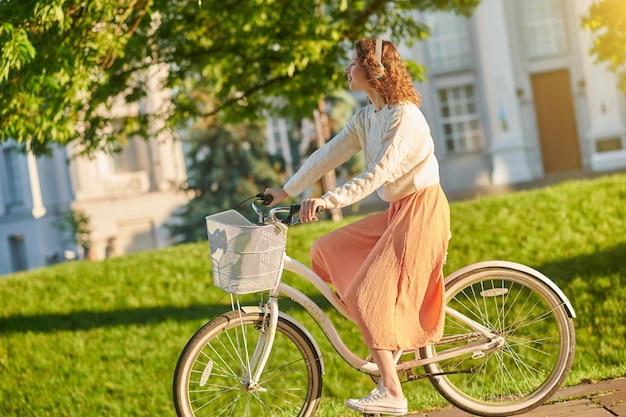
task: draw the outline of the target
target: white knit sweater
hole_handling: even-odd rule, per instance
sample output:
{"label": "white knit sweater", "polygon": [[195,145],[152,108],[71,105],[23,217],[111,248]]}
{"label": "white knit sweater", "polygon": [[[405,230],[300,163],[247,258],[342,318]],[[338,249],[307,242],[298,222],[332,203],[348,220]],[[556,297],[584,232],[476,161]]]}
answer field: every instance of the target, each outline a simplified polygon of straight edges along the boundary
{"label": "white knit sweater", "polygon": [[323,195],[328,208],[341,208],[357,202],[376,191],[382,200],[389,202],[397,201],[421,189],[439,183],[439,169],[437,160],[434,154],[434,145],[427,122],[418,107],[412,103],[403,103],[390,107],[386,106],[377,113],[371,104],[358,110],[343,130],[322,147],[314,152],[284,186],[284,190],[290,195],[298,195],[328,172],[343,163],[360,150],[364,152],[366,167],[361,174],[335,189]]}

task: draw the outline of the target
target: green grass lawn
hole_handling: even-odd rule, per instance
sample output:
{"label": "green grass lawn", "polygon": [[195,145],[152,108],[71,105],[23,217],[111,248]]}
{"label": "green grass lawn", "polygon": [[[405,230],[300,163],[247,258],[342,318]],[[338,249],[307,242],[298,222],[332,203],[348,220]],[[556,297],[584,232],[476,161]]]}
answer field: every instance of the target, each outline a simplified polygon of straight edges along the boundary
{"label": "green grass lawn", "polygon": [[[0,415],[4,417],[51,416],[174,416],[171,398],[171,379],[178,356],[185,343],[202,324],[230,308],[229,297],[211,285],[208,243],[203,242],[127,256],[96,263],[72,262],[0,278],[0,298],[2,305],[0,320]],[[626,296],[626,174],[581,181],[572,181],[547,188],[451,204],[453,236],[446,268],[447,274],[472,262],[501,259],[524,263],[546,274],[562,288],[576,309],[577,352],[567,385],[626,375],[624,300]],[[319,416],[359,416],[346,410],[342,403],[347,396],[365,395],[372,385],[368,377],[354,371],[341,360],[305,314],[287,305],[288,312],[309,326],[325,354],[326,372]],[[288,249],[293,256],[306,263],[311,240],[339,225],[330,221],[291,228]],[[446,405],[425,379],[404,385],[412,411]],[[349,347],[363,354],[358,330],[337,320],[336,325]]]}

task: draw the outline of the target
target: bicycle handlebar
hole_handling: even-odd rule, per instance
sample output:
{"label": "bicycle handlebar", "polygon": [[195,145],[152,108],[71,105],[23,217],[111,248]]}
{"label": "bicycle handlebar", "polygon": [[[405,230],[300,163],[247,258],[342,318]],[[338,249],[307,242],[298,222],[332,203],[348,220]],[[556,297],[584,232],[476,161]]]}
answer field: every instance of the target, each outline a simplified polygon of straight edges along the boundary
{"label": "bicycle handlebar", "polygon": [[269,205],[273,200],[273,196],[269,194],[258,193],[255,197],[259,199],[263,202],[263,205]]}
{"label": "bicycle handlebar", "polygon": [[[267,222],[274,223],[281,223],[288,226],[294,225],[300,222],[299,217],[297,216],[302,206],[298,204],[287,206],[279,206],[269,209],[267,216],[258,206],[260,204],[266,206],[270,204],[274,199],[271,195],[259,193],[255,196],[256,198],[252,203],[252,207],[259,217],[259,223],[266,224]],[[277,216],[281,213],[287,213],[286,217],[282,219]]]}
{"label": "bicycle handlebar", "polygon": [[[259,222],[264,223],[267,221],[274,223],[279,222],[288,226],[294,225],[300,223],[299,216],[295,216],[301,211],[301,204],[296,204],[288,206],[279,206],[269,209],[268,215],[259,209],[258,204],[259,203],[265,206],[270,205],[274,198],[268,194],[259,193],[255,196],[257,199],[253,201],[252,206],[255,211],[259,216]],[[280,213],[288,213],[284,219],[281,219],[276,216]],[[317,213],[321,213],[322,209],[321,207],[317,209]]]}

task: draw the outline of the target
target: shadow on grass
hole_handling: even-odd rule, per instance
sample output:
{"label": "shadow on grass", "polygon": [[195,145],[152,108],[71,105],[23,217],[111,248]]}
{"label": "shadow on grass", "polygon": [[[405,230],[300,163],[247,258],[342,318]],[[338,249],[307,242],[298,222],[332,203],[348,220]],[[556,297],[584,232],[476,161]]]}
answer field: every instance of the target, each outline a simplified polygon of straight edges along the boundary
{"label": "shadow on grass", "polygon": [[46,313],[34,315],[14,315],[0,319],[0,328],[3,333],[24,333],[28,332],[43,333],[62,331],[77,331],[120,326],[143,326],[168,321],[185,321],[205,319],[208,321],[228,310],[228,306],[222,305],[193,305],[184,307],[172,306],[162,306],[131,309],[122,309],[111,311],[75,311],[67,314],[59,313]]}
{"label": "shadow on grass", "polygon": [[[208,321],[230,310],[230,304],[227,296],[222,295],[219,301],[208,304],[198,304],[187,306],[162,306],[121,309],[110,311],[76,311],[65,314],[61,313],[45,313],[34,315],[14,315],[0,319],[0,333],[46,333],[60,331],[76,331],[119,326],[139,326],[155,324],[168,321],[182,321],[203,320]],[[573,258],[532,266],[553,280],[556,284],[565,289],[573,276],[583,276],[591,281],[596,277],[617,273],[626,278],[626,242],[606,250]],[[332,308],[320,294],[309,294],[311,299],[327,311]],[[281,310],[288,312],[301,308],[286,299],[281,299]],[[258,305],[258,300],[250,302],[252,296],[243,296],[241,305]]]}
{"label": "shadow on grass", "polygon": [[567,286],[574,276],[581,276],[590,279],[618,273],[626,280],[626,243],[621,243],[613,247],[586,255],[578,256],[574,258],[545,263],[545,264],[533,266],[561,286]]}
{"label": "shadow on grass", "polygon": [[[8,317],[0,318],[0,333],[48,333],[60,331],[82,331],[97,328],[103,328],[123,326],[138,326],[151,325],[167,321],[178,322],[201,320],[209,321],[214,318],[231,310],[229,302],[198,304],[186,306],[162,306],[122,309],[110,311],[76,311],[68,313],[45,313],[33,315],[13,315]],[[258,305],[258,297],[250,296],[242,296],[241,305]],[[285,298],[281,303],[281,310],[286,312],[299,308]],[[322,307],[326,302],[322,295],[310,297]]]}

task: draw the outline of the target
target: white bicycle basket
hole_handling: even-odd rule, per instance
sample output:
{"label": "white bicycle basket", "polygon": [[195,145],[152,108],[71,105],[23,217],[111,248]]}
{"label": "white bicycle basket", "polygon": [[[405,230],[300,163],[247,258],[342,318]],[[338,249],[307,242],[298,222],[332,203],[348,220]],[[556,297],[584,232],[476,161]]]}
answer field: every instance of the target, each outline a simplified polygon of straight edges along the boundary
{"label": "white bicycle basket", "polygon": [[238,212],[234,210],[228,210],[219,213],[207,216],[206,221],[211,254],[213,278],[213,284],[223,290],[233,294],[244,294],[268,290],[275,287],[280,276],[286,244],[286,232],[273,225],[257,225],[251,222]]}

